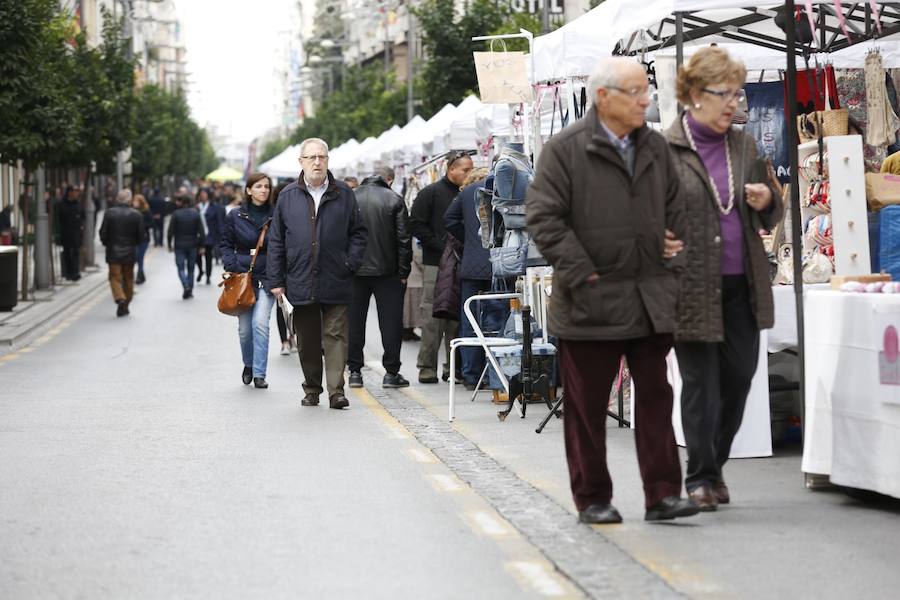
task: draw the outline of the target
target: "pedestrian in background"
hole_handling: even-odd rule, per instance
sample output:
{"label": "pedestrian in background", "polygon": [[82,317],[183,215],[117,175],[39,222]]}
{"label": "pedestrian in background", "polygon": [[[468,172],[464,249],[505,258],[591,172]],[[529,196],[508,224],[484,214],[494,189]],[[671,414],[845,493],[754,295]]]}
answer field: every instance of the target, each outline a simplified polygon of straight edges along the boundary
{"label": "pedestrian in background", "polygon": [[364,364],[363,352],[365,344],[367,315],[371,298],[374,294],[383,348],[382,364],[386,372],[381,387],[390,388],[406,387],[410,383],[399,373],[402,338],[403,287],[410,272],[412,250],[408,222],[408,215],[403,198],[391,189],[395,176],[392,168],[384,166],[377,169],[375,175],[365,179],[355,192],[361,216],[367,231],[367,243],[364,261],[353,277],[353,297],[349,314],[349,387],[364,387],[361,371]]}
{"label": "pedestrian in background", "polygon": [[678,174],[664,138],[645,125],[645,114],[651,94],[643,65],[631,59],[613,57],[601,60],[590,77],[588,89],[594,104],[584,118],[555,135],[543,148],[537,174],[527,193],[527,226],[543,256],[554,266],[552,299],[548,315],[549,332],[559,338],[560,365],[565,388],[566,410],[564,433],[571,488],[580,519],[584,523],[619,523],[622,517],[611,503],[613,488],[606,457],[607,398],[624,354],[634,381],[638,410],[635,437],[645,499],[645,521],[665,520],[698,514],[700,508],[688,498],[681,498],[681,468],[671,419],[673,394],[667,378],[666,357],[672,348],[678,283],[676,268],[671,262],[683,245],[676,239],[667,240],[667,229],[678,239],[687,232]]}
{"label": "pedestrian in background", "polygon": [[746,68],[722,48],[701,48],[679,72],[677,82],[678,101],[688,108],[666,133],[680,174],[688,224],[685,237],[687,266],[681,277],[675,335],[675,350],[682,379],[681,414],[688,456],[685,486],[690,496],[706,512],[731,501],[722,471],[739,428],[759,356],[759,331],[774,325],[774,305],[767,257],[758,229],[772,230],[781,219],[783,208],[780,197],[767,183],[767,167],[758,158],[756,141],[747,134],[732,128],[732,119],[744,94]]}
{"label": "pedestrian in background", "polygon": [[424,323],[417,361],[419,383],[437,383],[438,354],[443,340],[445,352],[443,380],[449,382],[449,343],[457,334],[458,322],[446,319],[437,319],[432,316],[434,293],[440,259],[444,249],[446,232],[444,217],[446,210],[457,195],[468,174],[473,169],[473,161],[465,151],[451,154],[447,166],[447,174],[438,181],[423,188],[416,197],[410,212],[410,228],[413,235],[422,242],[423,249],[424,279],[421,306]]}
{"label": "pedestrian in background", "polygon": [[148,202],[153,220],[153,225],[152,229],[154,246],[160,247],[163,246],[163,227],[166,210],[166,202],[158,188],[154,188],[153,192]]}
{"label": "pedestrian in background", "polygon": [[83,240],[84,222],[85,216],[77,195],[77,190],[71,186],[67,186],[62,200],[59,204],[58,212],[59,238],[62,249],[61,255],[62,277],[71,281],[78,281],[80,277],[80,250]]}
{"label": "pedestrian in background", "polygon": [[[198,271],[197,282],[200,283],[205,273],[207,286],[211,284],[211,275],[212,265],[215,253],[223,234],[224,224],[224,211],[220,211],[218,205],[212,202],[210,193],[207,188],[201,188],[197,193],[196,198],[197,202],[196,206],[202,220],[206,234],[202,246],[204,250],[202,260],[198,260]],[[205,261],[205,270],[202,266]]]}
{"label": "pedestrian in background", "polygon": [[303,406],[317,406],[322,392],[323,352],[330,408],[342,409],[350,405],[344,392],[344,370],[347,362],[348,344],[348,309],[353,293],[352,278],[362,263],[366,246],[366,232],[354,194],[346,184],[335,179],[328,169],[328,144],[319,138],[309,138],[300,144],[300,164],[302,170],[298,181],[287,186],[280,195],[274,216],[269,244],[269,276],[273,293],[277,296],[285,294],[294,307],[293,317],[301,365],[305,380]]}
{"label": "pedestrian in background", "polygon": [[[267,248],[269,241],[268,231],[272,216],[272,185],[268,175],[256,172],[248,176],[245,191],[245,200],[241,207],[231,212],[225,220],[224,232],[219,246],[223,259],[224,269],[228,272],[248,272],[254,255],[256,259],[253,265],[252,282],[256,301],[251,309],[239,315],[238,320],[239,339],[243,362],[242,381],[246,386],[253,382],[255,388],[268,388],[266,380],[271,314],[275,301],[267,277]],[[256,248],[262,234],[264,242],[257,253]]]}
{"label": "pedestrian in background", "polygon": [[124,189],[117,194],[116,204],[107,210],[100,228],[99,237],[106,249],[106,261],[108,265],[108,279],[113,298],[117,305],[117,317],[129,315],[129,307],[134,291],[134,271],[137,247],[145,238],[146,233],[143,216],[136,209],[132,208],[132,194],[130,190]]}
{"label": "pedestrian in background", "polygon": [[[472,171],[466,181],[466,185],[450,205],[445,214],[446,230],[464,246],[459,270],[460,284],[460,337],[474,337],[474,330],[463,310],[466,300],[477,294],[492,291],[492,268],[489,251],[483,247],[480,234],[481,223],[478,215],[479,199],[478,190],[486,185],[490,189],[491,181],[486,179],[489,169],[479,168]],[[483,331],[501,331],[508,312],[502,301],[487,300],[473,303],[472,308]],[[464,386],[470,391],[475,389],[485,367],[486,357],[482,348],[460,348]]]}
{"label": "pedestrian in background", "polygon": [[183,287],[182,299],[189,299],[193,297],[193,274],[199,251],[203,252],[202,244],[205,239],[205,233],[199,213],[192,205],[191,197],[187,195],[176,196],[176,209],[171,215],[167,232],[167,240],[169,251],[174,251],[178,275]]}
{"label": "pedestrian in background", "polygon": [[342,179],[353,191],[359,186],[359,182],[357,178],[353,176],[347,176]]}
{"label": "pedestrian in background", "polygon": [[133,200],[132,207],[136,209],[141,214],[144,227],[144,235],[136,250],[137,265],[138,270],[135,283],[139,285],[144,283],[146,279],[144,267],[144,259],[150,243],[150,233],[154,225],[155,221],[145,197],[141,194],[136,194]]}

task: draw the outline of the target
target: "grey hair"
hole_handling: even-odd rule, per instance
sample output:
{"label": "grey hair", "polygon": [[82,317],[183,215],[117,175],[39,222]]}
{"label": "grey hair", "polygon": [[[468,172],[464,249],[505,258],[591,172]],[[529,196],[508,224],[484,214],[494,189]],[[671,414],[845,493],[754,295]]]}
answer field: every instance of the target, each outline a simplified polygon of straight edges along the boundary
{"label": "grey hair", "polygon": [[329,148],[327,143],[323,140],[319,138],[307,138],[300,143],[299,152],[300,156],[303,156],[307,145],[311,143],[315,143],[321,145],[325,150],[326,154],[330,153],[329,152]]}
{"label": "grey hair", "polygon": [[119,204],[130,204],[132,200],[132,194],[131,190],[126,188],[119,191],[116,197],[116,202]]}
{"label": "grey hair", "polygon": [[395,172],[393,168],[386,165],[378,167],[374,170],[374,174],[389,182],[393,182],[395,179]]}
{"label": "grey hair", "polygon": [[592,71],[588,81],[588,88],[589,98],[592,103],[595,102],[597,91],[602,88],[619,87],[622,77],[623,66],[630,64],[637,64],[635,60],[630,58],[618,56],[611,56],[600,59]]}

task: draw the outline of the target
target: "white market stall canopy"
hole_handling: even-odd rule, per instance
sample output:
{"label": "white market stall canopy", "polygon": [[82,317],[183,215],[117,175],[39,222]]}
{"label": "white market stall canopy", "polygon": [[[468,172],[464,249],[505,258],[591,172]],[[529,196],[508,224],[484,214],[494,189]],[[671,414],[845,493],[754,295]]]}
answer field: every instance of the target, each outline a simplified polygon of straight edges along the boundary
{"label": "white market stall canopy", "polygon": [[299,145],[289,147],[276,156],[260,165],[258,170],[272,177],[297,177],[300,171],[299,160]]}
{"label": "white market stall canopy", "polygon": [[[680,14],[684,27],[683,41],[699,40],[725,42],[744,42],[784,52],[785,46],[784,33],[774,24],[775,9],[784,5],[765,0],[755,6],[747,0],[642,0],[639,10],[635,10],[635,0],[607,0],[590,12],[549,34],[536,38],[534,43],[535,81],[543,81],[588,76],[599,58],[613,54],[634,54],[676,45],[676,14]],[[825,49],[836,51],[863,40],[875,27],[868,2],[844,3],[846,22],[851,34],[851,40],[844,38],[833,7],[833,0],[812,0],[816,12],[821,11],[824,21]],[[891,3],[878,2],[884,36],[900,33],[900,10]],[[815,36],[821,45],[822,32],[817,30]],[[798,7],[806,3],[798,0]]]}

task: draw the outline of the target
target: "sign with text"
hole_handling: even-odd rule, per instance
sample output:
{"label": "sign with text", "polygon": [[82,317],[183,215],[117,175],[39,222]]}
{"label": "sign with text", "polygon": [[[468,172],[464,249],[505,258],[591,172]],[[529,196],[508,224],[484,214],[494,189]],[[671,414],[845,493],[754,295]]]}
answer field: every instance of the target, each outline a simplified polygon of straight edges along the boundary
{"label": "sign with text", "polygon": [[564,4],[563,0],[510,0],[509,4],[513,13],[541,14],[544,1],[549,1],[549,11],[551,15],[560,15],[564,13]]}

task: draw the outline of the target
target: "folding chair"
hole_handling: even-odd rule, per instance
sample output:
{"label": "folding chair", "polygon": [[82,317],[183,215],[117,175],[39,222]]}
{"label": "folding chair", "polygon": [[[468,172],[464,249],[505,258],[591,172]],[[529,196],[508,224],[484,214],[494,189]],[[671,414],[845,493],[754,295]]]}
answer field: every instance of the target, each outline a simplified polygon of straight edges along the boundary
{"label": "folding chair", "polygon": [[[475,337],[454,338],[450,342],[450,361],[449,370],[451,374],[456,373],[455,367],[456,359],[456,349],[463,347],[480,347],[484,349],[488,365],[493,367],[507,393],[509,392],[509,382],[491,351],[494,347],[518,345],[519,341],[511,338],[495,337],[486,337],[483,332],[477,319],[473,313],[471,307],[472,302],[477,301],[521,298],[519,293],[511,292],[507,293],[481,294],[473,295],[465,301],[463,308],[464,314],[472,326]],[[449,421],[453,421],[455,417],[455,386],[452,381],[449,387]],[[482,375],[482,380],[487,368],[487,364]]]}

